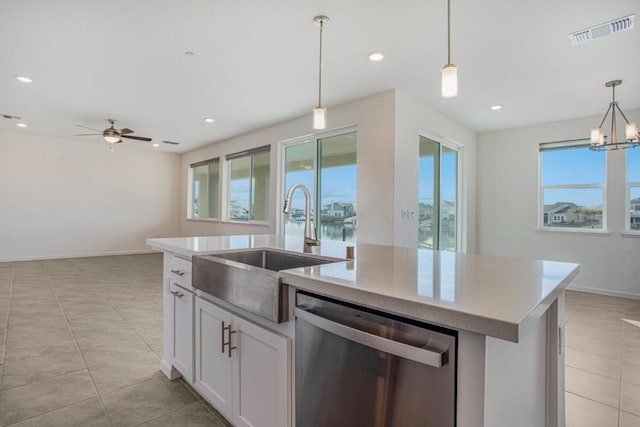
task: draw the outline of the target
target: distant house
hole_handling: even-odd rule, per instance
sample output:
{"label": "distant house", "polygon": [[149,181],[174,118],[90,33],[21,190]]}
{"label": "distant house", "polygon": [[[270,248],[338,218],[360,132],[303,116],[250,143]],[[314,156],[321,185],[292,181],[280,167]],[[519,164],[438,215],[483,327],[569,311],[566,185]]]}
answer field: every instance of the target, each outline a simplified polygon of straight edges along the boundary
{"label": "distant house", "polygon": [[595,227],[600,228],[602,224],[602,207],[597,207],[589,208],[581,206],[571,202],[559,202],[549,205],[544,205],[544,213],[543,222],[544,226],[588,227]]}
{"label": "distant house", "polygon": [[333,202],[329,204],[324,206],[322,210],[322,217],[326,218],[337,219],[342,219],[350,217],[355,215],[354,205],[351,203]]}
{"label": "distant house", "polygon": [[631,199],[630,204],[630,228],[633,230],[640,230],[640,197],[633,199]]}

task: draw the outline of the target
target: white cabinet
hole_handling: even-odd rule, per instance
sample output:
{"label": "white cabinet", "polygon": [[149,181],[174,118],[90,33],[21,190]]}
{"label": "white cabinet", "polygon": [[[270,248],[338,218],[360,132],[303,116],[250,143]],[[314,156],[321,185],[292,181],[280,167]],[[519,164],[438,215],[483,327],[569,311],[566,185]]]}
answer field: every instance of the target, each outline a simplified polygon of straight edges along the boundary
{"label": "white cabinet", "polygon": [[164,256],[163,289],[163,352],[161,367],[163,373],[170,379],[175,379],[182,376],[188,383],[193,384],[195,371],[194,366],[194,317],[195,295],[192,290],[191,275],[191,262],[187,260],[165,252]]}
{"label": "white cabinet", "polygon": [[172,297],[173,322],[172,326],[173,338],[172,365],[181,373],[183,377],[188,383],[193,384],[194,380],[194,311],[195,297],[193,293],[175,284],[170,284],[170,293]]}
{"label": "white cabinet", "polygon": [[197,391],[205,398],[221,413],[230,420],[233,418],[232,409],[232,359],[228,355],[226,337],[232,322],[230,313],[199,297],[196,302],[196,380],[194,385]]}
{"label": "white cabinet", "polygon": [[291,425],[289,360],[290,362],[290,342],[288,338],[278,335],[240,317],[233,314],[199,297],[196,300],[196,390],[237,427],[285,427]]}

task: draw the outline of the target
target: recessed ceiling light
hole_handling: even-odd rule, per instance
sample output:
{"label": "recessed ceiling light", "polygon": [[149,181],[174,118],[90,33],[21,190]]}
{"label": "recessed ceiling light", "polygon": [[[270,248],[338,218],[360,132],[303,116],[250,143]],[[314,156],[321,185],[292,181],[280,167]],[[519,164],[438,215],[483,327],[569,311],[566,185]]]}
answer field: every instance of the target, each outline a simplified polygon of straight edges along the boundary
{"label": "recessed ceiling light", "polygon": [[195,53],[191,51],[185,51],[184,54],[189,57],[191,57],[195,55]]}
{"label": "recessed ceiling light", "polygon": [[22,128],[26,128],[27,126],[27,124],[23,123],[16,123],[16,126]]}
{"label": "recessed ceiling light", "polygon": [[32,81],[33,80],[28,77],[24,76],[16,76],[16,79],[21,82],[26,83],[31,83]]}
{"label": "recessed ceiling light", "polygon": [[208,123],[213,123],[215,120],[212,118],[205,118],[204,121]]}
{"label": "recessed ceiling light", "polygon": [[504,107],[503,106],[499,104],[495,104],[495,105],[490,106],[491,110],[496,111],[500,110]]}
{"label": "recessed ceiling light", "polygon": [[372,52],[369,54],[369,58],[370,60],[375,62],[380,61],[384,58],[384,55],[380,52]]}
{"label": "recessed ceiling light", "polygon": [[158,147],[161,146],[157,143],[154,143],[153,146],[154,147]]}

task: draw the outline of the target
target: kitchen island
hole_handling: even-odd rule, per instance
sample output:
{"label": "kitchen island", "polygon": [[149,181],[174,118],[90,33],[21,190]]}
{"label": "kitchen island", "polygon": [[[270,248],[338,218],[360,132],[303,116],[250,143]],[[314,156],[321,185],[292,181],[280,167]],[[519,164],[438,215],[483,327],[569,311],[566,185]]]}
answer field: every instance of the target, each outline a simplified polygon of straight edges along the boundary
{"label": "kitchen island", "polygon": [[[282,271],[279,276],[289,286],[291,314],[293,310],[296,289],[457,331],[457,363],[456,426],[543,426],[564,426],[564,361],[562,337],[563,311],[563,291],[579,270],[576,264],[455,253],[364,244],[357,244],[353,260]],[[235,424],[242,425],[243,416],[233,411],[243,396],[214,402],[220,395],[207,384],[198,385],[198,370],[206,369],[198,342],[198,310],[175,311],[178,294],[180,302],[189,298],[224,309],[238,318],[237,322],[248,321],[284,339],[280,344],[282,358],[270,374],[284,376],[277,379],[281,385],[276,406],[282,414],[274,414],[280,425],[293,425],[293,342],[295,338],[293,313],[288,322],[278,324],[270,322],[193,288],[189,282],[191,256],[210,254],[231,249],[265,248],[301,252],[303,240],[271,235],[249,236],[200,237],[147,240],[150,246],[165,253],[165,307],[163,372],[171,378],[181,375],[206,397],[218,408],[227,404],[231,407],[220,411]],[[318,255],[344,259],[346,243],[324,241],[312,251]],[[229,333],[228,353],[234,344]],[[222,340],[224,349],[224,333],[215,337]],[[176,326],[181,315],[183,326]],[[192,292],[185,298],[185,290]]]}

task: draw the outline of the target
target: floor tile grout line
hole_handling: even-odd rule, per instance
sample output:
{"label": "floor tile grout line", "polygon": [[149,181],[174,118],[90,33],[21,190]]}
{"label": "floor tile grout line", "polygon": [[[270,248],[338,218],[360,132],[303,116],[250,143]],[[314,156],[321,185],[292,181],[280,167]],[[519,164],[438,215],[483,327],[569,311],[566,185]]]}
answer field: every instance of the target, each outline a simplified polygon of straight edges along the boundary
{"label": "floor tile grout line", "polygon": [[79,404],[86,402],[92,399],[96,398],[96,396],[91,396],[89,398],[66,405],[63,406],[46,412],[40,413],[36,415],[7,424],[5,427],[13,426],[15,425],[47,414],[73,406]]}
{"label": "floor tile grout line", "polygon": [[76,369],[69,371],[53,375],[48,376],[39,380],[26,383],[14,386],[4,389],[0,389],[0,392],[8,391],[9,390],[13,390],[19,387],[21,387],[33,384],[37,382],[44,381],[50,379],[57,378],[66,375],[78,372],[86,369],[86,367],[81,367],[83,368]]}
{"label": "floor tile grout line", "polygon": [[584,395],[574,391],[571,391],[565,390],[565,392],[584,399],[612,409],[615,409],[616,411],[620,411],[619,407],[608,404],[595,399]]}
{"label": "floor tile grout line", "polygon": [[609,381],[621,382],[621,380],[617,380],[614,378],[598,373],[587,370],[586,369],[567,364],[565,362],[565,369],[566,367],[577,370],[581,372],[597,376],[603,378],[611,380]]}
{"label": "floor tile grout line", "polygon": [[80,355],[88,375],[91,381],[99,401],[102,409],[107,417],[111,426],[113,423],[109,414],[106,409],[106,407],[98,389],[92,374],[86,361],[84,354],[81,349],[77,339],[74,333],[66,313],[62,304],[54,287],[48,268],[45,272],[50,287],[54,295],[67,324],[67,326],[72,336],[73,340]]}
{"label": "floor tile grout line", "polygon": [[588,353],[591,355],[600,356],[598,357],[606,358],[623,362],[622,355],[622,354],[617,358],[610,357],[603,355],[599,353],[596,353],[590,350],[587,350],[565,343],[565,347],[572,349],[570,350],[575,350],[583,352]]}
{"label": "floor tile grout line", "polygon": [[[98,296],[103,300],[105,304],[109,306],[127,325],[134,333],[147,347],[150,350],[154,353],[154,355],[158,356],[155,351],[145,339],[137,332],[135,328],[133,328],[129,322],[112,304],[108,302],[100,292],[95,291]],[[161,358],[158,359],[161,360]]]}
{"label": "floor tile grout line", "polygon": [[13,292],[13,287],[15,275],[15,266],[12,262],[11,269],[11,275],[9,285],[9,298],[7,308],[7,313],[6,328],[3,345],[2,363],[0,366],[0,392],[2,389],[6,360],[7,345],[9,332],[9,327],[11,312],[11,304]]}
{"label": "floor tile grout line", "polygon": [[589,397],[584,396],[581,394],[571,391],[564,390],[566,391],[564,392],[578,397],[608,408],[613,409],[619,412],[621,411],[623,412],[627,412],[628,414],[628,411],[623,411],[620,409],[616,407],[599,401]]}

